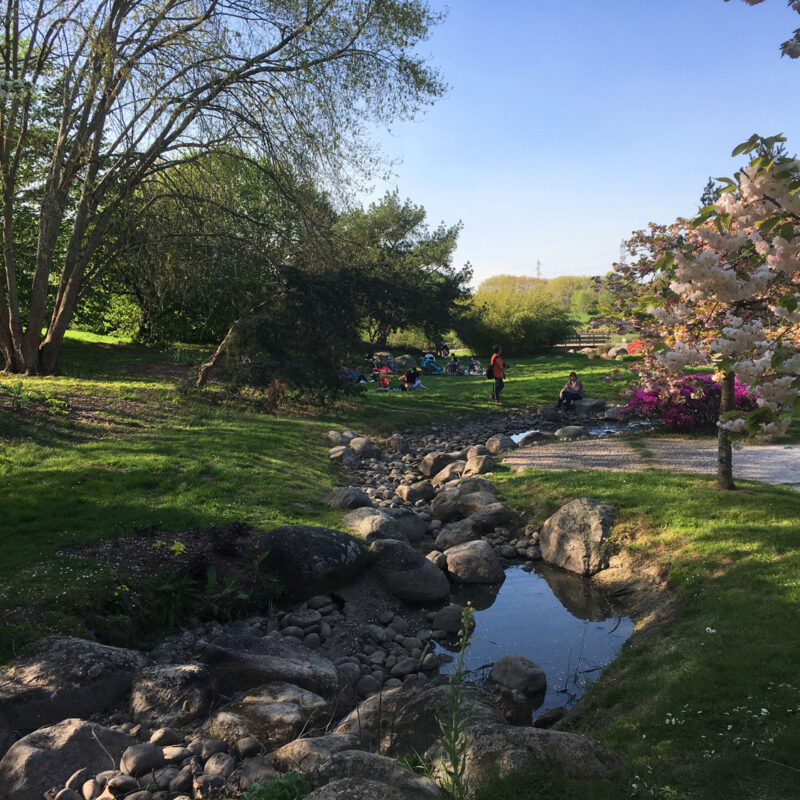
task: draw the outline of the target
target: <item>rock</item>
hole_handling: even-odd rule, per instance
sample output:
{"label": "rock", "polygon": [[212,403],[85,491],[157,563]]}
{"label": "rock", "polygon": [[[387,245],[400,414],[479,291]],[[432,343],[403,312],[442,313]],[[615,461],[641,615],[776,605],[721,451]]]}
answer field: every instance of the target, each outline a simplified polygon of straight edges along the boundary
{"label": "rock", "polygon": [[[421,794],[408,788],[396,786],[366,778],[343,778],[331,782],[317,789],[306,796],[306,800],[431,800],[444,797],[441,793],[437,795]],[[430,779],[417,778],[418,782]]]}
{"label": "rock", "polygon": [[457,545],[445,551],[448,572],[458,581],[464,583],[501,583],[505,577],[504,571],[490,544],[482,539]]}
{"label": "rock", "polygon": [[378,454],[372,442],[368,439],[364,437],[356,437],[349,442],[349,446],[357,456],[361,459],[373,458]]}
{"label": "rock", "polygon": [[410,485],[399,485],[396,490],[401,499],[412,504],[420,500],[429,501],[436,497],[436,492],[430,480],[421,480]]}
{"label": "rock", "polygon": [[347,444],[358,436],[354,431],[349,429],[342,432],[341,436],[343,441]]}
{"label": "rock", "polygon": [[61,787],[80,768],[86,768],[91,773],[97,773],[108,768],[110,762],[117,763],[124,750],[136,742],[133,737],[96,724],[77,719],[67,719],[56,724],[36,730],[16,742],[0,761],[0,784],[3,800],[31,800],[42,797],[48,789]]}
{"label": "rock", "polygon": [[386,448],[389,452],[393,452],[401,454],[406,454],[409,450],[409,446],[405,438],[400,433],[393,433],[386,441]]}
{"label": "rock", "polygon": [[364,675],[356,683],[355,689],[357,694],[360,698],[366,698],[376,693],[380,690],[381,686],[380,682],[372,675]]}
{"label": "rock", "polygon": [[462,496],[477,492],[487,492],[496,495],[497,491],[496,487],[487,479],[473,476],[468,478],[463,478],[458,482],[457,486],[460,491]]}
{"label": "rock", "polygon": [[163,748],[169,746],[177,745],[183,742],[184,737],[178,730],[168,727],[163,727],[156,730],[150,735],[149,742],[158,745]]}
{"label": "rock", "polygon": [[437,567],[441,570],[446,570],[446,558],[444,555],[444,553],[438,550],[433,550],[426,555],[426,559],[430,561]]}
{"label": "rock", "polygon": [[[332,697],[338,689],[338,674],[331,661],[318,651],[312,650],[293,640],[265,637],[255,642],[239,643],[235,640],[229,641],[231,648],[212,645],[202,648],[202,660],[216,677],[220,691],[228,695],[269,683],[279,681],[291,683],[326,698]],[[242,650],[247,645],[250,650]]]}
{"label": "rock", "polygon": [[427,529],[427,523],[425,519],[417,513],[409,509],[401,508],[389,508],[385,510],[388,515],[394,519],[402,533],[405,535],[409,542],[419,542],[424,536]]}
{"label": "rock", "polygon": [[589,432],[585,427],[578,425],[569,425],[558,428],[553,435],[559,439],[565,440],[566,439],[573,439],[581,437],[589,436]]}
{"label": "rock", "polygon": [[[501,779],[513,773],[523,773],[535,782],[537,775],[560,775],[589,780],[618,778],[627,774],[629,768],[615,752],[596,741],[570,733],[501,724],[470,724],[466,730],[466,768],[464,774],[464,782],[468,789],[474,789],[485,781]],[[433,763],[435,772],[441,772],[441,751],[437,745],[426,752],[426,759]]]}
{"label": "rock", "polygon": [[325,501],[330,507],[342,509],[351,509],[372,506],[372,502],[367,494],[360,489],[353,487],[337,487],[326,496]]}
{"label": "rock", "polygon": [[567,712],[566,708],[562,706],[558,706],[547,711],[538,716],[531,725],[536,728],[549,728],[565,717]]}
{"label": "rock", "polygon": [[460,460],[454,460],[438,472],[432,477],[431,482],[434,487],[459,479],[462,475],[466,466],[466,461]]}
{"label": "rock", "polygon": [[[362,702],[357,708],[341,720],[334,733],[339,734],[354,734],[359,736],[364,749],[378,751],[391,757],[399,757],[415,751],[421,753],[431,746],[441,735],[437,717],[445,712],[447,705],[447,685],[439,685],[425,688],[421,686],[404,684],[401,688],[387,690]],[[504,718],[483,689],[471,684],[465,684],[463,693],[465,714],[472,722],[503,723]]]}
{"label": "rock", "polygon": [[[525,694],[518,690],[487,681],[485,688],[492,700],[504,716],[506,722],[511,725],[530,726],[534,704],[534,696]],[[538,696],[539,704],[543,701],[543,696]]]}
{"label": "rock", "polygon": [[230,788],[239,793],[243,792],[255,784],[267,784],[277,773],[270,759],[264,756],[258,756],[245,759],[233,773],[228,777],[228,784]]}
{"label": "rock", "polygon": [[437,550],[444,551],[457,545],[480,538],[480,534],[468,519],[451,523],[441,530],[436,539],[434,545]]}
{"label": "rock", "polygon": [[[443,630],[449,633],[457,633],[461,630],[464,607],[456,604],[452,604],[441,609],[433,614],[431,618],[431,628],[434,630]],[[474,630],[475,624],[474,618],[471,617],[470,632]]]}
{"label": "rock", "polygon": [[[130,707],[132,720],[152,727],[177,726],[186,725],[207,715],[214,692],[212,677],[209,671],[201,664],[182,664],[178,665],[156,665],[143,668],[133,678]],[[162,744],[173,744],[178,743],[171,741]]]}
{"label": "rock", "polygon": [[606,567],[608,562],[607,542],[616,514],[616,508],[588,498],[582,498],[571,501],[546,520],[539,533],[542,558],[562,568],[583,575],[591,575]]}
{"label": "rock", "polygon": [[363,546],[356,540],[344,532],[322,527],[298,525],[278,527],[262,535],[258,543],[259,552],[269,551],[263,567],[280,580],[290,597],[303,598],[318,594],[327,593],[350,583],[363,571],[367,561]]}
{"label": "rock", "polygon": [[329,430],[326,435],[327,441],[333,446],[340,446],[346,444],[345,440],[341,432],[334,430]]}
{"label": "rock", "polygon": [[473,458],[478,456],[489,455],[491,454],[488,448],[484,445],[475,445],[468,448],[466,452],[466,457],[468,461]]}
{"label": "rock", "polygon": [[120,764],[121,771],[134,777],[138,777],[161,767],[166,763],[162,748],[152,743],[144,743],[131,746],[124,751]]}
{"label": "rock", "polygon": [[468,518],[473,528],[480,532],[489,533],[506,524],[512,519],[512,515],[509,509],[503,503],[495,502],[480,509],[470,514]]}
{"label": "rock", "polygon": [[489,674],[489,680],[506,687],[517,690],[527,695],[534,695],[543,693],[546,689],[546,674],[534,663],[519,655],[506,655],[497,660],[492,667]]}
{"label": "rock", "polygon": [[247,759],[262,754],[264,747],[260,740],[255,737],[249,736],[241,739],[236,742],[233,747],[234,753],[241,759]]}
{"label": "rock", "polygon": [[210,775],[217,775],[226,778],[233,772],[236,766],[235,760],[230,754],[224,753],[216,753],[208,759],[204,766],[204,773]]}
{"label": "rock", "polygon": [[347,750],[358,750],[360,744],[358,736],[347,734],[332,735],[297,739],[270,753],[270,758],[276,767],[282,771],[294,771],[305,773],[335,753]]}
{"label": "rock", "polygon": [[554,437],[554,433],[547,431],[532,431],[525,435],[519,443],[520,447],[531,445],[541,442],[548,441]]}
{"label": "rock", "polygon": [[127,774],[117,774],[109,779],[106,785],[107,790],[114,796],[122,796],[133,792],[139,789],[139,784],[135,777]]}
{"label": "rock", "polygon": [[[308,777],[314,786],[326,784],[325,789],[336,785],[331,782],[353,781],[351,789],[356,793],[347,795],[341,793],[341,787],[337,788],[335,793],[325,795],[321,794],[317,797],[344,798],[365,798],[365,800],[402,800],[406,798],[417,800],[443,800],[444,796],[441,791],[431,779],[416,775],[404,765],[391,758],[358,750],[336,752],[309,771]],[[314,798],[317,791],[308,796]],[[377,786],[366,786],[374,782]],[[368,787],[370,793],[364,793]]]}
{"label": "rock", "polygon": [[338,447],[331,448],[329,451],[329,459],[334,462],[339,462],[350,468],[356,468],[360,465],[360,461],[357,455],[348,447],[343,445]]}
{"label": "rock", "polygon": [[13,730],[1,710],[0,713],[0,759],[4,755],[14,742],[15,738]]}
{"label": "rock", "polygon": [[400,599],[410,602],[424,602],[444,598],[449,594],[450,586],[445,573],[410,545],[389,539],[373,542],[370,546],[369,550],[373,565],[372,568],[387,591]]}
{"label": "rock", "polygon": [[479,455],[471,457],[467,462],[463,474],[464,477],[470,477],[491,472],[495,469],[496,465],[495,459],[489,454]]}
{"label": "rock", "polygon": [[476,491],[461,495],[457,500],[457,507],[458,511],[461,515],[466,517],[487,506],[497,503],[497,498],[494,493],[486,491]]}
{"label": "rock", "polygon": [[56,794],[54,800],[83,800],[82,796],[76,791],[68,788],[64,788]]}
{"label": "rock", "polygon": [[325,719],[330,713],[330,705],[324,698],[312,692],[287,682],[273,682],[253,689],[235,701],[217,710],[201,729],[204,734],[221,739],[232,745],[245,737],[252,736],[275,748],[295,738],[305,726]]}
{"label": "rock", "polygon": [[0,675],[0,705],[8,727],[24,733],[70,717],[85,716],[103,711],[121,701],[129,693],[134,672],[150,662],[148,658],[136,651],[104,645],[75,637],[52,635],[40,639],[31,645],[30,653],[14,662],[11,668]]}
{"label": "rock", "polygon": [[440,452],[433,452],[427,454],[420,463],[420,470],[423,475],[430,478],[437,474],[449,464],[456,459],[452,454]]}
{"label": "rock", "polygon": [[598,398],[593,398],[585,397],[580,400],[574,401],[574,407],[579,413],[590,414],[602,414],[606,408],[606,401]]}
{"label": "rock", "polygon": [[486,448],[489,450],[490,454],[496,455],[504,451],[514,449],[517,447],[516,443],[508,436],[499,434],[489,438],[486,442]]}
{"label": "rock", "polygon": [[431,512],[433,517],[444,522],[448,522],[461,517],[461,513],[458,508],[458,501],[461,496],[461,490],[457,488],[453,489],[446,489],[439,492],[431,503]]}
{"label": "rock", "polygon": [[396,520],[386,510],[368,507],[363,507],[348,512],[343,519],[344,525],[354,534],[370,543],[379,539],[396,539],[400,541],[407,541],[407,537],[401,530]]}

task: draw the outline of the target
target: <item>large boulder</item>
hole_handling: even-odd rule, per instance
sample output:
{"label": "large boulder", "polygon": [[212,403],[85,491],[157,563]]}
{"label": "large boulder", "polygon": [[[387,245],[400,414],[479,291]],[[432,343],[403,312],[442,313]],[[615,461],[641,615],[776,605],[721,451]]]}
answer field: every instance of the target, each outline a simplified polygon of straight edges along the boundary
{"label": "large boulder", "polygon": [[460,544],[478,539],[481,535],[468,519],[452,522],[446,526],[438,533],[434,546],[436,550],[445,551]]}
{"label": "large boulder", "polygon": [[281,681],[292,683],[330,700],[336,692],[339,680],[337,671],[332,662],[318,651],[309,649],[290,637],[276,638],[264,637],[256,641],[226,642],[227,646],[207,645],[198,650],[197,658],[209,667],[216,680],[220,691],[229,695],[269,683]]}
{"label": "large boulder", "polygon": [[541,550],[543,560],[570,571],[583,575],[591,575],[606,567],[608,563],[608,538],[616,516],[616,508],[589,498],[582,498],[571,501],[546,520],[539,533]]}
{"label": "large boulder", "polygon": [[208,669],[200,664],[181,664],[177,665],[161,664],[143,668],[133,678],[130,707],[132,719],[153,728],[166,727],[180,727],[207,716],[214,693],[214,682]]}
{"label": "large boulder", "polygon": [[574,406],[577,411],[581,413],[592,414],[602,414],[606,409],[606,401],[602,399],[596,398],[585,397],[574,402]]}
{"label": "large boulder", "polygon": [[349,511],[343,518],[344,525],[354,534],[368,543],[380,539],[396,539],[402,541],[407,541],[407,537],[402,532],[396,520],[384,509],[364,507]]}
{"label": "large boulder", "polygon": [[272,748],[280,747],[292,741],[309,725],[318,726],[325,721],[330,713],[330,705],[323,697],[290,683],[274,682],[253,689],[231,703],[219,708],[206,722],[201,729],[203,734],[210,738],[224,740],[231,746],[241,739],[253,736]]}
{"label": "large boulder", "polygon": [[405,508],[388,508],[384,510],[396,523],[409,542],[418,542],[423,538],[427,530],[427,523],[424,518],[412,510]]}
{"label": "large boulder", "polygon": [[452,481],[458,480],[464,471],[467,462],[463,460],[458,459],[451,462],[433,476],[431,482],[434,487]]}
{"label": "large boulder", "polygon": [[398,541],[386,539],[373,542],[368,550],[373,564],[372,568],[387,591],[403,601],[420,603],[445,598],[449,593],[450,587],[448,579],[442,570],[409,545]]}
{"label": "large boulder", "polygon": [[15,738],[14,732],[1,710],[0,713],[0,759],[4,755],[14,742]]}
{"label": "large boulder", "polygon": [[103,711],[121,701],[130,690],[134,673],[151,661],[138,651],[104,645],[80,638],[58,635],[51,635],[38,640],[31,646],[29,653],[14,663],[11,668],[0,676],[0,707],[10,727],[22,732],[27,732],[70,717],[84,716]]}
{"label": "large boulder", "polygon": [[514,449],[518,446],[510,437],[502,434],[498,434],[489,438],[486,442],[486,447],[492,455],[496,455],[504,451]]}
{"label": "large boulder", "polygon": [[466,517],[485,507],[498,502],[495,493],[487,491],[480,491],[470,492],[465,494],[462,489],[462,494],[457,499],[457,508],[459,513]]}
{"label": "large boulder", "polygon": [[488,480],[484,478],[473,476],[474,477],[463,478],[458,482],[457,486],[460,490],[462,495],[467,495],[476,492],[488,492],[496,495],[498,491],[496,487]]}
{"label": "large boulder", "polygon": [[[359,735],[363,749],[376,751],[391,757],[399,757],[414,752],[422,753],[436,742],[441,735],[438,718],[446,714],[448,685],[439,685],[427,688],[413,685],[405,685],[397,689],[392,689],[367,699],[341,721],[334,732]],[[473,723],[504,723],[504,717],[494,704],[485,690],[472,684],[465,684],[463,688],[463,705],[465,716]]]}
{"label": "large boulder", "polygon": [[[590,780],[619,778],[627,774],[629,768],[617,753],[598,742],[575,734],[550,730],[497,724],[471,723],[466,730],[466,767],[462,778],[468,789],[473,790],[483,783],[517,773],[523,773],[535,782],[536,775],[561,775],[573,778]],[[442,774],[442,747],[437,744],[426,753],[425,761],[433,764],[434,774]]]}
{"label": "large boulder", "polygon": [[386,449],[390,452],[394,452],[400,454],[406,454],[409,450],[409,446],[407,441],[403,435],[399,433],[393,433],[386,441]]}
{"label": "large boulder", "polygon": [[108,769],[112,764],[118,764],[124,751],[137,742],[133,737],[81,719],[66,719],[54,725],[41,728],[17,741],[0,761],[0,796],[5,800],[38,800],[50,789],[60,790],[71,776],[84,766],[91,775]]}
{"label": "large boulder", "polygon": [[463,477],[470,477],[492,472],[496,466],[496,462],[493,456],[489,454],[471,456],[466,463],[463,473]]}
{"label": "large boulder", "polygon": [[334,754],[346,750],[358,750],[360,745],[359,738],[352,734],[331,735],[296,739],[273,751],[269,756],[274,765],[283,771],[295,771],[304,773],[311,769]]}
{"label": "large boulder", "polygon": [[452,575],[454,579],[462,583],[501,583],[506,576],[499,560],[490,544],[484,540],[464,542],[445,551],[448,572]]}
{"label": "large boulder", "polygon": [[423,475],[430,478],[435,475],[456,459],[453,454],[438,452],[433,452],[425,455],[420,464],[420,470]]}
{"label": "large boulder", "polygon": [[353,487],[337,487],[328,494],[325,499],[326,504],[333,508],[346,509],[351,509],[372,506],[373,504],[370,498],[363,490]]}
{"label": "large boulder", "polygon": [[431,513],[434,519],[440,520],[443,522],[448,522],[459,518],[463,516],[458,507],[458,501],[462,494],[461,489],[455,488],[453,489],[444,489],[438,493],[431,504]]}
{"label": "large boulder", "polygon": [[563,440],[575,439],[583,437],[589,436],[589,431],[584,427],[580,425],[567,425],[557,429],[553,435],[557,438]]}
{"label": "large boulder", "polygon": [[371,440],[364,437],[356,437],[349,442],[350,449],[361,459],[366,459],[375,457],[377,452]]}
{"label": "large boulder", "polygon": [[362,544],[344,532],[322,527],[295,525],[279,527],[263,534],[259,540],[260,552],[269,551],[264,567],[282,582],[289,597],[302,598],[328,593],[352,582],[365,568],[367,561],[366,554]]}
{"label": "large boulder", "polygon": [[441,800],[445,797],[438,786],[429,778],[417,775],[393,758],[357,750],[337,752],[317,765],[307,775],[312,784],[324,787],[307,796],[311,798],[341,798],[345,800],[384,800]]}
{"label": "large boulder", "polygon": [[489,674],[489,680],[502,686],[519,691],[527,695],[534,695],[543,693],[546,689],[546,674],[534,663],[522,656],[516,655],[506,655],[497,660],[493,665]]}
{"label": "large boulder", "polygon": [[479,509],[470,514],[468,518],[473,527],[480,532],[488,533],[506,524],[512,519],[512,515],[509,509],[503,503],[495,502]]}

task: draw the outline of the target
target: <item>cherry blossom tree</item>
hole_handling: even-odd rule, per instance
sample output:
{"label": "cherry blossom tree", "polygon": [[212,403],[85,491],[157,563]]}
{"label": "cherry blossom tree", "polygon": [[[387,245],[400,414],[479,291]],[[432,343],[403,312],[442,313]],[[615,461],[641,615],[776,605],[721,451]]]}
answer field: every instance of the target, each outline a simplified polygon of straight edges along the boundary
{"label": "cherry blossom tree", "polygon": [[[644,355],[634,368],[642,384],[678,396],[677,388],[688,367],[713,367],[722,386],[718,457],[718,489],[733,489],[730,434],[769,439],[783,434],[799,409],[800,380],[800,161],[782,154],[783,136],[763,137],[755,135],[735,149],[732,155],[749,154],[752,160],[732,178],[717,179],[724,185],[718,200],[702,209],[692,221],[680,219],[670,226],[653,226],[632,236],[627,245],[632,256],[628,263],[614,265],[614,273],[606,279],[615,299],[615,314],[620,331],[633,332],[645,341]],[[757,407],[747,412],[732,409],[735,375],[757,396]]]}

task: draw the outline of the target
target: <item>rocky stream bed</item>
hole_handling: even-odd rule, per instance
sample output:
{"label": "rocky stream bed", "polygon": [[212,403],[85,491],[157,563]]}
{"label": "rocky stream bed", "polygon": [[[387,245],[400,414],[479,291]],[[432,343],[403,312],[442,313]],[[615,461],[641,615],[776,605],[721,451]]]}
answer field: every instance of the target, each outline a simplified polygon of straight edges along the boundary
{"label": "rocky stream bed", "polygon": [[[578,575],[606,575],[605,585],[629,596],[664,583],[657,571],[636,570],[636,577],[608,552],[607,541],[616,510],[588,498],[575,498],[536,530],[516,517],[501,500],[490,478],[499,458],[518,446],[509,436],[533,430],[527,441],[579,438],[607,415],[603,402],[584,399],[567,426],[552,407],[410,431],[377,442],[344,430],[329,432],[330,458],[340,465],[343,485],[327,497],[328,504],[341,509],[349,533],[325,528],[286,526],[259,534],[245,527],[185,537],[207,551],[199,566],[224,569],[226,554],[270,552],[263,566],[289,590],[280,609],[229,622],[197,620],[149,651],[56,635],[38,641],[0,677],[0,799],[5,800],[208,800],[233,797],[286,771],[300,771],[313,789],[308,798],[443,798],[434,780],[415,774],[396,759],[418,752],[438,776],[443,764],[437,717],[446,706],[448,654],[462,622],[462,604],[450,601],[468,586],[498,586],[509,568],[533,570],[541,560]],[[628,769],[620,757],[598,742],[553,728],[565,710],[552,708],[532,718],[548,682],[545,672],[530,660],[512,652],[491,664],[482,685],[466,685],[467,786],[517,770],[561,773],[584,778],[619,777]],[[134,538],[102,545],[98,555],[131,552],[142,543]]]}

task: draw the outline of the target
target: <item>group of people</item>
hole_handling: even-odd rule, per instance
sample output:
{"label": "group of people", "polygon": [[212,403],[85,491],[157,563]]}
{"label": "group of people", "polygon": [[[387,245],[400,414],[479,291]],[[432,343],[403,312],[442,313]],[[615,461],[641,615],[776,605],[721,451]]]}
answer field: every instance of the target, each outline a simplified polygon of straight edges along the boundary
{"label": "group of people", "polygon": [[[465,369],[460,366],[457,358],[454,354],[443,370],[436,362],[434,354],[426,353],[422,361],[422,370],[424,374],[477,375],[485,375],[493,380],[492,403],[501,404],[500,396],[505,384],[505,373],[508,368],[502,357],[502,346],[494,345],[488,369],[485,373],[476,356],[470,356]],[[574,402],[583,398],[583,386],[576,373],[571,371],[567,382],[561,390],[557,404],[557,409],[570,410]],[[428,389],[421,381],[420,373],[416,367],[400,375],[400,391],[420,391]],[[371,382],[376,382],[378,391],[390,391],[391,369],[373,364]],[[343,375],[347,380],[366,382],[364,376],[356,370],[341,367]]]}

